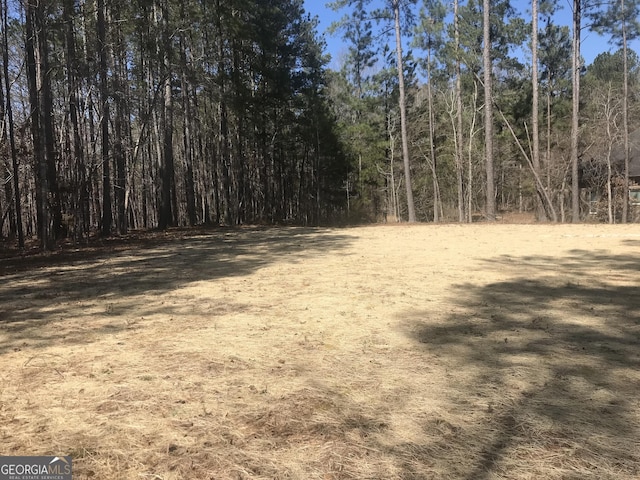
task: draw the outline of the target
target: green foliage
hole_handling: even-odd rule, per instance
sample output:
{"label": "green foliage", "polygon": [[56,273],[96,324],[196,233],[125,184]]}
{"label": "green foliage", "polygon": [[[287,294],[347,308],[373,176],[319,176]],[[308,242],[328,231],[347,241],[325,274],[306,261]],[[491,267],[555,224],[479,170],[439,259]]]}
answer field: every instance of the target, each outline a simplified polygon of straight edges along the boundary
{"label": "green foliage", "polygon": [[553,23],[551,17],[547,17],[544,28],[540,33],[539,38],[540,79],[544,88],[553,95],[556,96],[567,92],[570,87],[571,81],[571,54],[572,48],[569,28],[565,26],[558,26]]}
{"label": "green foliage", "polygon": [[[353,9],[351,13],[344,16],[340,21],[333,24],[330,30],[334,33],[341,30],[344,39],[348,44],[348,57],[345,63],[350,80],[355,88],[355,95],[361,99],[365,94],[366,84],[369,77],[368,71],[376,64],[376,49],[374,41],[371,18],[365,7],[367,2],[363,0],[353,1]],[[347,5],[332,4],[334,8],[338,9]]]}
{"label": "green foliage", "polygon": [[640,37],[640,2],[637,0],[615,0],[607,3],[599,4],[599,8],[592,10],[588,15],[591,21],[591,29],[601,34],[610,35],[613,43],[620,47],[625,37],[627,42]]}
{"label": "green foliage", "polygon": [[[384,109],[378,97],[368,93],[363,99],[357,96],[344,71],[331,73],[329,85],[329,89],[335,114],[338,121],[338,130],[341,144],[345,146],[349,165],[347,174],[343,177],[343,181],[348,183],[344,187],[350,189],[350,195],[358,201],[350,207],[358,210],[356,216],[362,219],[374,220],[378,213],[375,206],[381,204],[379,189],[383,186],[379,170],[386,164],[387,152],[387,141],[385,137],[385,126]],[[375,82],[372,78],[369,92],[374,88]]]}
{"label": "green foliage", "polygon": [[413,46],[426,52],[426,57],[418,61],[422,69],[426,72],[431,70],[435,63],[436,58],[442,54],[441,52],[445,45],[445,18],[449,12],[445,3],[440,0],[425,0],[419,14],[419,21],[414,30]]}
{"label": "green foliage", "polygon": [[[399,177],[401,171],[395,163],[395,159],[401,157],[392,145],[400,131],[398,108],[399,95],[396,51],[390,47],[393,30],[386,25],[393,17],[393,9],[397,5],[401,8],[405,25],[413,21],[412,2],[388,1],[381,9],[372,9],[370,1],[352,0],[331,3],[334,9],[350,8],[349,12],[338,22],[332,26],[333,30],[341,32],[349,48],[349,53],[341,70],[333,75],[331,92],[335,111],[341,127],[341,137],[350,154],[350,171],[345,181],[345,188],[348,192],[352,218],[374,220],[390,212],[390,204],[395,201],[396,180],[391,186],[392,170],[399,169],[394,173]],[[406,83],[411,83],[415,77],[415,65],[409,52],[403,64]]]}
{"label": "green foliage", "polygon": [[[524,21],[516,11],[508,0],[497,0],[492,3],[491,16],[491,27],[490,31],[492,58],[497,69],[507,69],[514,66],[521,69],[521,65],[513,50],[522,46],[528,34],[528,30]],[[466,4],[460,7],[460,40],[463,47],[463,62],[471,72],[480,72],[482,68],[482,0],[469,0]]]}
{"label": "green foliage", "polygon": [[[587,81],[591,80],[604,83],[612,83],[619,88],[622,86],[624,77],[624,61],[623,50],[621,49],[614,53],[604,52],[597,56],[587,70]],[[628,50],[628,62],[630,74],[630,80],[632,85],[637,83],[638,79],[638,73],[640,73],[640,59],[637,53],[632,50]]]}

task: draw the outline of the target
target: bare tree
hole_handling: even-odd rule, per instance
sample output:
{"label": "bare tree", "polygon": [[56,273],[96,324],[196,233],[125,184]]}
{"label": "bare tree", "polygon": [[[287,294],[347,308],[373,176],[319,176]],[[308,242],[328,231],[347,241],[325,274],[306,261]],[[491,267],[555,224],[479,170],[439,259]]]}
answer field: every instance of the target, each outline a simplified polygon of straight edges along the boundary
{"label": "bare tree", "polygon": [[[607,192],[607,204],[608,220],[610,224],[614,223],[612,176],[612,152],[614,145],[617,140],[616,129],[617,112],[619,105],[616,104],[612,94],[612,84],[610,81],[605,92],[602,96],[602,104],[607,138],[605,158],[606,158],[607,176],[606,188]],[[625,185],[623,209],[623,216],[622,221],[625,222],[626,209],[624,205],[628,204],[628,186]],[[628,170],[625,170],[625,176],[628,176]]]}
{"label": "bare tree", "polygon": [[103,235],[107,236],[111,234],[112,218],[110,154],[109,135],[110,112],[109,103],[108,68],[108,44],[106,38],[106,7],[105,0],[96,0],[98,44],[97,45],[99,60],[100,95],[101,117],[100,121],[102,141],[101,146],[102,176],[102,192],[103,196],[102,203],[102,226],[101,231]]}
{"label": "bare tree", "polygon": [[173,137],[174,123],[172,77],[172,41],[169,29],[169,7],[164,0],[160,4],[162,37],[162,49],[159,54],[162,58],[163,80],[163,88],[162,131],[162,149],[160,171],[160,179],[161,189],[158,217],[158,225],[161,230],[174,225],[177,205],[175,186],[174,151]]}
{"label": "bare tree", "polygon": [[408,222],[416,222],[416,217],[411,180],[410,163],[409,146],[407,128],[406,98],[404,78],[404,67],[402,47],[402,41],[400,21],[400,0],[392,0],[392,5],[394,17],[396,44],[397,62],[397,67],[399,86],[399,104],[401,120],[401,135],[403,159],[405,174],[405,184],[407,197],[408,217]]}
{"label": "bare tree", "polygon": [[[622,223],[627,223],[629,216],[629,195],[630,177],[629,173],[630,159],[629,124],[629,75],[628,54],[627,21],[625,9],[625,0],[620,0],[622,15],[621,22],[623,54],[623,130],[624,156],[624,198],[623,202]],[[637,10],[637,1],[636,3],[636,12]]]}
{"label": "bare tree", "polygon": [[52,128],[48,128],[44,123],[51,122],[51,111],[45,111],[51,104],[43,99],[48,89],[48,74],[46,66],[46,59],[42,57],[46,52],[46,45],[42,45],[45,32],[43,25],[42,3],[25,1],[25,34],[26,68],[29,87],[29,100],[31,111],[31,128],[35,162],[35,172],[37,224],[38,235],[42,249],[49,249],[53,247],[52,231],[50,227],[51,216],[49,198],[53,189],[50,183],[48,163],[50,159],[48,153],[54,147],[47,148],[47,136],[52,133]]}
{"label": "bare tree", "polygon": [[493,152],[493,108],[492,85],[492,74],[490,22],[490,0],[483,0],[483,58],[484,80],[485,138],[485,157],[486,179],[486,219],[494,222],[496,214],[495,186]]}
{"label": "bare tree", "polygon": [[7,0],[3,0],[0,4],[0,16],[2,17],[3,31],[2,39],[3,45],[3,71],[5,83],[7,124],[6,126],[8,130],[12,163],[13,187],[16,229],[18,237],[18,245],[21,250],[25,245],[22,221],[22,208],[19,184],[19,171],[15,135],[15,129],[11,99],[11,85],[9,79],[9,65],[8,24],[8,11]]}
{"label": "bare tree", "polygon": [[454,126],[455,155],[456,157],[456,170],[458,201],[458,218],[461,223],[464,221],[464,184],[463,180],[464,170],[462,129],[463,131],[462,92],[462,86],[460,40],[459,21],[458,14],[459,0],[454,0],[454,19],[455,63],[456,80],[455,83],[455,110],[456,112]]}
{"label": "bare tree", "polygon": [[[538,61],[538,0],[532,0],[532,158],[533,168],[537,176],[540,177],[540,147],[539,124],[539,84]],[[547,220],[543,200],[543,194],[540,190],[544,186],[540,183],[536,181],[536,190],[537,194],[536,199],[536,214],[539,220]]]}
{"label": "bare tree", "polygon": [[572,177],[572,222],[577,224],[580,220],[580,212],[579,167],[579,155],[578,151],[579,143],[579,115],[580,85],[580,69],[581,25],[581,0],[573,0],[573,46],[572,69],[572,110],[571,133],[571,149],[570,153]]}

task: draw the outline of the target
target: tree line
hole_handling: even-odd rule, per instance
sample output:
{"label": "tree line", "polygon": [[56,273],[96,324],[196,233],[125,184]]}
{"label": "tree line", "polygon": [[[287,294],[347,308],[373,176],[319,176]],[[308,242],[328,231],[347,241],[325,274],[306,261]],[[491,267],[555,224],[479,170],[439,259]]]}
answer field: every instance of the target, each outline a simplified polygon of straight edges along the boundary
{"label": "tree line", "polygon": [[314,19],[305,14],[301,0],[254,1],[250,0],[30,0],[18,1],[1,0],[3,66],[2,139],[4,191],[0,203],[2,235],[23,241],[36,235],[45,249],[64,236],[85,239],[95,232],[107,235],[140,228],[165,228],[178,225],[294,222],[312,224],[334,221],[341,213],[344,203],[339,181],[346,176],[345,156],[326,97],[326,62]]}
{"label": "tree line", "polygon": [[[640,62],[628,44],[639,35],[637,0],[617,0],[591,9],[584,0],[575,0],[573,26],[554,24],[558,5],[549,0],[532,0],[533,22],[526,22],[507,0],[490,0],[447,3],[436,0],[387,0],[376,7],[367,0],[337,0],[331,6],[345,15],[333,28],[344,39],[347,53],[339,69],[330,69],[316,20],[305,13],[302,0],[21,0],[0,0],[2,67],[0,71],[1,164],[0,235],[23,247],[26,239],[37,237],[42,248],[51,248],[63,237],[84,241],[94,234],[123,234],[130,230],[206,224],[291,223],[313,225],[343,221],[471,221],[479,214],[492,221],[501,210],[535,211],[539,220],[580,221],[588,210],[580,186],[607,194],[604,221],[630,220],[628,200],[629,132],[639,125],[638,103]],[[580,59],[580,38],[585,18],[592,29],[610,35],[621,50],[602,54],[588,67]],[[612,161],[612,151],[621,141],[626,147],[623,167]]]}
{"label": "tree line", "polygon": [[[348,183],[351,215],[371,219],[411,219],[413,207],[419,220],[469,222],[479,217],[494,220],[501,211],[534,212],[538,220],[582,222],[587,218],[620,223],[634,219],[628,202],[630,134],[640,127],[639,95],[640,65],[637,54],[628,45],[640,36],[640,9],[638,1],[622,0],[594,3],[576,0],[570,5],[572,25],[557,24],[561,4],[553,0],[532,0],[529,6],[530,22],[508,0],[402,1],[337,0],[330,5],[344,16],[333,25],[333,32],[345,39],[346,51],[338,71],[332,72],[331,87],[341,135],[352,157]],[[409,79],[405,102],[408,106],[407,139],[411,152],[409,170],[399,162],[402,132],[399,103],[404,99],[393,73],[400,69]],[[603,52],[588,66],[581,55],[581,38],[590,32],[610,39],[614,53]],[[392,30],[395,10],[401,8],[404,44],[413,48],[400,63],[394,59]],[[624,144],[624,162],[617,162],[611,152]],[[593,198],[604,204],[593,212]],[[411,181],[413,199],[404,192]]]}

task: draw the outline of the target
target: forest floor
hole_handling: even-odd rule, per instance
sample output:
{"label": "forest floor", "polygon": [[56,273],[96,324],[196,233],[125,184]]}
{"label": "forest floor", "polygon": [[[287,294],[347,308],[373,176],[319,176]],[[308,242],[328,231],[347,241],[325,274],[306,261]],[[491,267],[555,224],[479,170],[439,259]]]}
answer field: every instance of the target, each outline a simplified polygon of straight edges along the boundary
{"label": "forest floor", "polygon": [[52,254],[0,259],[0,452],[4,455],[72,455],[75,479],[184,479],[407,479],[640,479],[640,230],[637,226],[476,224],[472,225],[403,225],[337,229],[309,228],[250,228],[177,231],[134,235],[91,246]]}

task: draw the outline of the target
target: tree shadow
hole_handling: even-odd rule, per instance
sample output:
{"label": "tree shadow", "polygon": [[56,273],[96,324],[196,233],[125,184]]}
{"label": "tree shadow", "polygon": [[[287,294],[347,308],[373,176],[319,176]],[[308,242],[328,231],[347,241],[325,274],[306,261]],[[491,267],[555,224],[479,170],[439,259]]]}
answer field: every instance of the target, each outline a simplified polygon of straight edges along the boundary
{"label": "tree shadow", "polygon": [[541,256],[501,256],[483,263],[482,269],[498,269],[513,275],[508,281],[478,285],[469,283],[457,285],[452,293],[452,312],[439,322],[432,319],[433,311],[409,312],[403,318],[406,332],[429,352],[441,358],[451,373],[450,409],[470,418],[460,424],[460,434],[439,449],[445,462],[459,462],[459,467],[449,478],[481,479],[518,477],[518,472],[536,478],[637,478],[640,474],[640,422],[637,399],[640,395],[640,289],[637,279],[640,268],[640,256],[614,254],[604,251],[573,250],[563,257]]}
{"label": "tree shadow", "polygon": [[[46,324],[59,321],[83,309],[90,313],[98,305],[104,315],[125,316],[131,307],[141,315],[181,313],[172,311],[171,305],[156,301],[145,305],[141,296],[146,295],[152,300],[159,300],[185,285],[195,282],[248,275],[274,262],[285,259],[290,263],[300,262],[346,248],[354,237],[330,229],[293,227],[281,228],[256,228],[186,231],[135,236],[105,241],[103,245],[55,253],[0,259],[0,331],[6,332],[8,341],[0,345],[0,354],[23,339],[31,345],[45,344],[53,338],[41,336],[39,329]],[[225,298],[219,298],[225,309],[233,308],[242,309],[243,305],[231,305]],[[132,326],[120,321],[119,325],[107,328],[108,332],[115,333],[114,328],[126,329]],[[77,341],[81,342],[85,332],[78,332]],[[106,327],[98,326],[96,332],[101,332]],[[194,298],[194,303],[204,300]]]}

